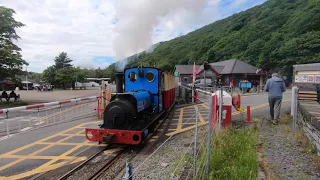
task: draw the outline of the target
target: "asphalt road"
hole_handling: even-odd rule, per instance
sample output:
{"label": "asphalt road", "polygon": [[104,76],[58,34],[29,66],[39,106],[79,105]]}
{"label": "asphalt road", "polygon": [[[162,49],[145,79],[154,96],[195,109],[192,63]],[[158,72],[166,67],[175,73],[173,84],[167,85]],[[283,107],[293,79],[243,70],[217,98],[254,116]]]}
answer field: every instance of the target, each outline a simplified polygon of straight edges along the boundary
{"label": "asphalt road", "polygon": [[[28,131],[33,128],[37,128],[46,124],[50,124],[68,119],[72,117],[77,116],[81,113],[83,114],[88,113],[96,108],[96,104],[93,105],[86,111],[81,107],[74,109],[76,105],[74,102],[69,104],[63,104],[61,105],[36,109],[25,110],[17,112],[12,112],[8,113],[8,117],[6,114],[0,114],[0,139],[5,138],[9,135],[14,134],[20,131]],[[39,103],[48,102],[58,101],[67,99],[84,97],[93,96],[98,96],[99,90],[58,90],[60,91],[48,92],[26,91],[19,91],[18,93],[23,96],[22,100],[29,102],[35,102]],[[109,85],[113,93],[115,90],[115,85]],[[91,101],[84,101],[80,103],[82,104],[87,103]],[[54,117],[50,117],[50,115],[55,115]]]}
{"label": "asphalt road", "polygon": [[38,128],[45,125],[57,123],[68,120],[70,120],[74,117],[78,117],[78,116],[87,114],[91,112],[92,113],[96,107],[97,102],[93,102],[89,103],[89,101],[78,105],[74,104],[64,104],[60,106],[55,106],[47,108],[43,108],[38,111],[37,109],[32,109],[10,114],[9,119],[4,116],[0,117],[0,140],[7,137],[20,131],[22,132],[31,130],[35,128]]}
{"label": "asphalt road", "polygon": [[[73,134],[81,134],[84,132],[84,128],[79,128],[73,129],[81,124],[96,121],[96,118],[90,117],[91,118],[86,118],[46,127],[37,129],[37,130],[27,132],[22,135],[16,135],[9,138],[1,141],[0,156],[0,179],[4,178],[9,176],[22,174],[30,170],[35,169],[40,166],[47,162],[52,158],[53,161],[56,157],[57,162],[60,155],[64,157],[68,155],[72,157],[71,153],[75,153],[76,149],[73,151],[69,150],[76,145],[78,145],[85,141],[85,137],[81,136],[73,136]],[[22,158],[27,158],[19,163],[13,165],[8,168],[4,168],[12,163]],[[65,144],[59,144],[58,142],[66,138],[69,138],[64,141]],[[32,155],[35,157],[30,157],[32,153],[36,152],[38,150],[38,154]],[[44,165],[43,168],[47,168],[47,170],[50,170],[50,167]],[[64,153],[69,151],[70,154],[61,155]],[[15,179],[18,177],[11,177],[7,179]],[[13,158],[12,155],[18,156],[17,158]],[[68,130],[63,135],[62,132]],[[50,148],[46,148],[46,146],[51,146]],[[84,146],[79,148],[87,148]],[[5,153],[12,153],[8,155]],[[44,140],[49,137],[50,139]],[[47,157],[48,159],[43,159]],[[25,177],[21,175],[20,177]]]}

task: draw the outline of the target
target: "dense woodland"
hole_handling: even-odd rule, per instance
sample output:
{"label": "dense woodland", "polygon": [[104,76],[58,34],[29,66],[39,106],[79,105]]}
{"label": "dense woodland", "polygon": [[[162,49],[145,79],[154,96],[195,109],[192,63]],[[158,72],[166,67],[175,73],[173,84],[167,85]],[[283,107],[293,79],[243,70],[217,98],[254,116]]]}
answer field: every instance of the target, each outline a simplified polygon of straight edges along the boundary
{"label": "dense woodland", "polygon": [[239,59],[266,70],[274,70],[281,71],[290,77],[292,72],[292,65],[296,64],[320,62],[320,0],[269,0],[263,4],[215,22],[188,34],[160,44],[152,53],[140,55],[136,60],[129,62],[128,66],[137,65],[144,63],[152,64],[156,62],[159,67],[164,67],[168,69],[173,69],[175,64],[193,64],[193,62],[200,64],[205,61],[210,62],[215,62],[235,58]]}

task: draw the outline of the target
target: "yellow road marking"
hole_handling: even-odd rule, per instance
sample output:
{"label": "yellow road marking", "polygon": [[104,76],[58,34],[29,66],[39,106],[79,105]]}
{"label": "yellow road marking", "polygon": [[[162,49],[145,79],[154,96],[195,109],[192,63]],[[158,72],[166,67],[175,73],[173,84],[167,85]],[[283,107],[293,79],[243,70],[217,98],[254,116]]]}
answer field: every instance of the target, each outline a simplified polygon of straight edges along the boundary
{"label": "yellow road marking", "polygon": [[[64,157],[68,155],[81,147],[82,147],[82,145],[78,145],[74,147],[73,148],[66,152],[61,155],[54,158],[48,162],[42,165],[41,168],[46,169],[52,165],[54,163],[59,160],[60,160],[60,157]],[[76,158],[81,158],[85,160],[87,157],[73,157]]]}
{"label": "yellow road marking", "polygon": [[[193,129],[197,126],[195,125],[179,130],[178,132],[178,130],[170,133],[165,134],[168,136],[169,136],[183,132]],[[202,123],[201,121],[198,125],[198,126],[202,126],[203,125],[208,124],[208,122]]]}
{"label": "yellow road marking", "polygon": [[178,123],[177,129],[181,129],[182,127],[182,122],[183,118],[184,108],[182,108],[181,107],[180,112]]}
{"label": "yellow road marking", "polygon": [[159,137],[157,136],[152,136],[151,138],[153,139],[157,139]]}
{"label": "yellow road marking", "polygon": [[[54,146],[58,143],[60,143],[64,141],[73,137],[74,136],[70,136],[66,137],[56,142],[52,142],[51,144],[36,151],[30,154],[30,156],[33,156],[46,150]],[[26,157],[23,157],[19,159],[8,164],[4,166],[0,167],[0,171],[7,168],[12,166],[27,159]],[[4,158],[7,158],[5,155]],[[11,153],[10,155],[12,155]],[[57,157],[59,157],[58,155]]]}
{"label": "yellow road marking", "polygon": [[[30,155],[10,155],[7,157],[6,158],[22,159],[20,158],[31,159],[46,159],[50,160],[55,158],[58,156],[46,156]],[[71,156],[65,156],[63,157],[59,157],[59,159],[64,160],[69,160],[75,158]]]}
{"label": "yellow road marking", "polygon": [[[193,125],[195,126],[191,126],[183,129],[177,130],[179,129],[170,129],[168,130],[173,130],[173,132],[168,133],[165,135],[169,136],[184,132],[195,128],[197,126]],[[253,110],[258,109],[269,105],[268,103],[264,103],[266,104],[262,104],[255,106],[254,106],[250,109]],[[205,124],[208,124],[208,122],[203,123],[201,120],[200,120],[200,124],[199,122],[198,126],[201,126]],[[236,115],[241,113],[237,111],[238,112],[233,112],[232,115]],[[289,102],[289,100],[285,100],[285,101],[282,102],[284,103]],[[200,117],[198,118],[200,119]]]}
{"label": "yellow road marking", "polygon": [[[54,164],[49,167],[45,168],[40,167],[34,170],[25,172],[26,173],[18,174],[13,176],[7,177],[0,177],[0,179],[6,179],[10,180],[15,179],[19,179],[30,176],[36,174],[45,172],[56,169],[63,166],[67,162],[59,162],[61,163]],[[74,161],[72,161],[72,163],[76,163],[85,160],[81,158],[79,158]]]}
{"label": "yellow road marking", "polygon": [[[58,145],[73,146],[79,145],[86,146],[99,146],[95,143],[90,143],[87,141],[86,141],[82,143],[68,143],[60,142],[62,143],[57,143],[54,145]],[[55,142],[40,142],[37,144],[44,145],[49,145]]]}
{"label": "yellow road marking", "polygon": [[[61,167],[67,162],[74,163],[82,161],[88,157],[78,157],[66,156],[68,155],[81,147],[85,146],[89,146],[94,145],[88,143],[85,141],[81,143],[64,143],[63,141],[67,140],[73,137],[81,135],[80,133],[84,132],[85,127],[81,127],[84,125],[93,124],[101,121],[94,121],[92,122],[84,123],[47,137],[14,150],[0,155],[0,158],[18,158],[18,159],[1,167],[0,166],[0,171],[8,168],[14,165],[27,159],[50,159],[52,160],[33,170],[12,176],[8,177],[0,177],[0,179],[6,178],[7,179],[18,179],[30,176],[39,173],[44,172]],[[74,145],[76,146],[59,156],[37,156],[36,154],[40,153],[56,145]],[[38,144],[46,144],[47,146],[40,149],[28,155],[13,155],[16,153]],[[55,137],[60,136],[65,133],[75,129],[82,129],[74,134],[67,134],[68,136],[58,141],[54,142],[43,142]],[[56,164],[52,164],[59,160],[67,160]]]}
{"label": "yellow road marking", "polygon": [[[204,123],[205,121],[200,112],[201,111],[198,111],[198,115],[200,122]],[[195,109],[195,111],[197,107],[195,106],[194,105]]]}
{"label": "yellow road marking", "polygon": [[201,104],[204,108],[209,109],[209,107],[205,104],[203,103]]}

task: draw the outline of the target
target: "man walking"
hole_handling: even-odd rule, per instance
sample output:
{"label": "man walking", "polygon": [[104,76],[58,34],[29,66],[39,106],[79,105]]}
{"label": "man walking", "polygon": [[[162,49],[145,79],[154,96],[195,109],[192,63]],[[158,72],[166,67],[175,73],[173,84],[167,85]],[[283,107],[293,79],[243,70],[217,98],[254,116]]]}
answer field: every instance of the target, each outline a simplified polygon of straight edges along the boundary
{"label": "man walking", "polygon": [[286,90],[285,84],[283,80],[281,79],[277,73],[273,73],[271,78],[267,80],[265,88],[265,91],[268,92],[268,98],[270,109],[270,114],[274,125],[278,124],[278,122],[280,114],[281,105],[282,99],[282,95]]}

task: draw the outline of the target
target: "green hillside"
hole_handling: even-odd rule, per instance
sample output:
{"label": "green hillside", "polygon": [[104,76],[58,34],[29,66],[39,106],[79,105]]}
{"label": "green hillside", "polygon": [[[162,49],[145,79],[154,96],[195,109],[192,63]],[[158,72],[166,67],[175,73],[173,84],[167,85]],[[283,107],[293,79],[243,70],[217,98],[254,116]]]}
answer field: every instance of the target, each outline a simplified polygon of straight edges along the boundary
{"label": "green hillside", "polygon": [[163,67],[169,69],[173,68],[175,64],[186,64],[195,62],[200,64],[204,61],[215,62],[232,58],[237,58],[251,64],[267,70],[280,68],[284,71],[291,73],[292,64],[320,62],[320,0],[269,0],[263,4],[231,16],[225,19],[217,21],[188,34],[160,44],[152,53],[140,55],[136,60],[129,62],[128,66],[134,66],[141,63],[150,64],[156,63],[158,67]]}

